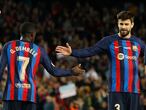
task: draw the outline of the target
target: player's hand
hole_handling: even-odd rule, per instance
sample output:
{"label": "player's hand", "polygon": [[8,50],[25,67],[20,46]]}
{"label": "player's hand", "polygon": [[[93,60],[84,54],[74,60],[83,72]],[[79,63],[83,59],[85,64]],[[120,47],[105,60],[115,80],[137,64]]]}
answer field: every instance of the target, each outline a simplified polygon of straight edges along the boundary
{"label": "player's hand", "polygon": [[57,46],[55,50],[57,53],[62,54],[66,56],[67,56],[71,55],[72,51],[71,46],[67,43],[66,42],[66,47],[64,46]]}
{"label": "player's hand", "polygon": [[72,68],[73,75],[77,76],[82,74],[85,73],[85,70],[81,68],[81,64],[78,65]]}

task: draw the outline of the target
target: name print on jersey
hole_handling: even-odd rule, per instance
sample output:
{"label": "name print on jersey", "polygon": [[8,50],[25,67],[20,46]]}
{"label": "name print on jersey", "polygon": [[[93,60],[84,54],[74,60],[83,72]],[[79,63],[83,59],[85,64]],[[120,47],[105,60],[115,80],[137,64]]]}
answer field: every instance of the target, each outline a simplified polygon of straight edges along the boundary
{"label": "name print on jersey", "polygon": [[14,51],[14,49],[10,49],[10,51],[13,55],[16,51],[24,51],[28,52],[34,56],[32,57],[36,57],[36,56],[38,53],[34,50],[28,47],[21,46],[17,46],[16,46]]}

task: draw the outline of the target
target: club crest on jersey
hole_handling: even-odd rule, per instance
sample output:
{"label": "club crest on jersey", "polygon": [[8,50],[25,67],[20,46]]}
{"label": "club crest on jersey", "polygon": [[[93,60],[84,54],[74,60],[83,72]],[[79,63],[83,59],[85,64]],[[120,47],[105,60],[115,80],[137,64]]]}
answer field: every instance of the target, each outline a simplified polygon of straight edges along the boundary
{"label": "club crest on jersey", "polygon": [[138,47],[136,46],[132,46],[132,50],[135,51],[139,50],[138,49]]}

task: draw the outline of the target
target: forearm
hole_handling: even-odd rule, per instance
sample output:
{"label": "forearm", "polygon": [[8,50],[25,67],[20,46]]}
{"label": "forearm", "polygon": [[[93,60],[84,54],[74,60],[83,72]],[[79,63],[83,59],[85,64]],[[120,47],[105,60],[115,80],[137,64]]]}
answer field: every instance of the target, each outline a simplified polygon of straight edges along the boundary
{"label": "forearm", "polygon": [[76,50],[78,49],[73,49],[72,52],[71,56],[77,57],[80,58],[90,57],[97,54],[94,50],[86,49],[82,49]]}
{"label": "forearm", "polygon": [[51,69],[51,70],[52,71],[48,70],[51,75],[59,77],[68,76],[72,76],[73,74],[72,70],[66,70],[58,68],[55,68],[55,67]]}

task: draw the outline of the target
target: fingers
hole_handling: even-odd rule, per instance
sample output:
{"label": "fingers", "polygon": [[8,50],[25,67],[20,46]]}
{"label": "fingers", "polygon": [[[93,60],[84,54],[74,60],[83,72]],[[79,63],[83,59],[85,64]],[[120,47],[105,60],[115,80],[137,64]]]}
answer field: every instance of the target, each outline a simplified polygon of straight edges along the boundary
{"label": "fingers", "polygon": [[57,46],[55,50],[56,52],[61,53],[64,55],[70,55],[72,52],[71,48],[67,42],[66,44],[67,46],[66,47],[62,46]]}
{"label": "fingers", "polygon": [[56,49],[65,49],[66,47],[61,46],[57,46]]}
{"label": "fingers", "polygon": [[70,45],[67,43],[66,42],[66,47],[64,46],[57,46],[55,50],[55,51],[59,52],[66,51],[68,50],[68,52],[70,48],[71,49]]}
{"label": "fingers", "polygon": [[81,73],[85,73],[85,70],[83,69],[81,69]]}
{"label": "fingers", "polygon": [[79,69],[77,73],[80,74],[84,74],[85,72],[85,70],[84,69],[80,69],[80,71]]}
{"label": "fingers", "polygon": [[57,46],[55,50],[55,51],[59,52],[63,52],[61,51],[65,50],[66,47],[58,46]]}
{"label": "fingers", "polygon": [[55,51],[60,52],[63,50],[59,48],[56,48]]}
{"label": "fingers", "polygon": [[54,50],[58,53],[62,53],[63,52],[59,49]]}
{"label": "fingers", "polygon": [[78,67],[77,67],[80,72],[81,73],[85,73],[85,70],[81,68],[81,64],[78,64]]}
{"label": "fingers", "polygon": [[66,45],[69,49],[70,47],[69,43],[66,43]]}
{"label": "fingers", "polygon": [[80,67],[82,65],[80,64],[72,68],[73,74],[77,76],[78,75],[84,74],[85,72],[85,70]]}
{"label": "fingers", "polygon": [[80,67],[81,67],[81,64],[77,65]]}

